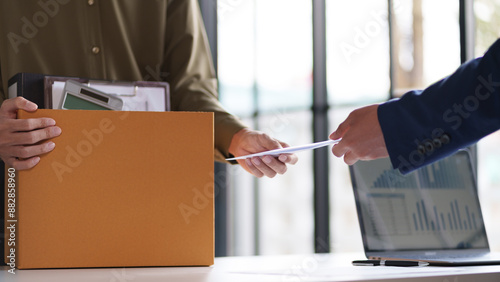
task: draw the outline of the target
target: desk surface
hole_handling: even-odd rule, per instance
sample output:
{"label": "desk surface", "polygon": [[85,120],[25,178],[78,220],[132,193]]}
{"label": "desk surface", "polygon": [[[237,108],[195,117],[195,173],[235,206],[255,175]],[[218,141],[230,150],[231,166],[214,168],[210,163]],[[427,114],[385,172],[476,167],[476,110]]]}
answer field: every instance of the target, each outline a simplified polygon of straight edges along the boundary
{"label": "desk surface", "polygon": [[49,282],[69,281],[74,282],[91,282],[95,281],[110,282],[124,282],[129,281],[148,282],[165,281],[188,282],[243,282],[247,281],[256,282],[278,281],[282,282],[295,281],[417,281],[434,281],[438,282],[471,281],[477,282],[486,281],[500,281],[500,266],[448,267],[386,267],[352,266],[351,261],[355,259],[363,259],[363,254],[327,254],[321,255],[311,254],[311,255],[243,257],[232,257],[216,258],[214,267],[171,267],[72,269],[26,270],[17,270],[15,275],[8,273],[7,267],[3,267],[0,273],[0,281],[5,282],[11,281],[22,282],[28,281]]}

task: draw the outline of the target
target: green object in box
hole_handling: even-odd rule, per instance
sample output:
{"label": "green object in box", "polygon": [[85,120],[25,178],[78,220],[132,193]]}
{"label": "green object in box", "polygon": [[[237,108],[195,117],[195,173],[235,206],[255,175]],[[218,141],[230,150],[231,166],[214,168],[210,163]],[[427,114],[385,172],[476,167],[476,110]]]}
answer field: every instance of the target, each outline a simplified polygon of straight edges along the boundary
{"label": "green object in box", "polygon": [[111,109],[103,107],[99,105],[80,98],[70,93],[67,93],[67,94],[64,101],[63,108],[66,109],[71,109],[90,110],[111,110]]}

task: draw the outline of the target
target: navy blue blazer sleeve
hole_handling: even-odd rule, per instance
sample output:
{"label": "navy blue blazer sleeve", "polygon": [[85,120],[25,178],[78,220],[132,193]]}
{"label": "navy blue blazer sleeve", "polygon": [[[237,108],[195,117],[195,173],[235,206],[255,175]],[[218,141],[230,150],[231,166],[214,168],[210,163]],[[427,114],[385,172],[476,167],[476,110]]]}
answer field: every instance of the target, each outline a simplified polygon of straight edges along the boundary
{"label": "navy blue blazer sleeve", "polygon": [[451,75],[439,81],[422,91],[412,91],[405,94],[399,99],[394,99],[380,105],[378,109],[378,117],[393,167],[398,169],[403,173],[407,173],[452,154],[458,150],[473,144],[483,137],[499,129],[500,125],[500,38],[488,50],[483,57],[475,59],[463,64]]}

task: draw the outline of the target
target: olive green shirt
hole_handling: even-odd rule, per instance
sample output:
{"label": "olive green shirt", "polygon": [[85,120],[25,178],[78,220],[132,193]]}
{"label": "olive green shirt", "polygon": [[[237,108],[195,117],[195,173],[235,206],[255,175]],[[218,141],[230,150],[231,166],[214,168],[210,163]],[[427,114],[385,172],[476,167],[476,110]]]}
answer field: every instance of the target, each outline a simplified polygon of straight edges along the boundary
{"label": "olive green shirt", "polygon": [[229,155],[228,148],[233,135],[245,126],[238,119],[226,112],[217,100],[217,84],[209,48],[197,0],[9,0],[0,2],[0,101],[6,99],[7,80],[17,73],[26,72],[111,80],[160,80],[170,83],[172,111],[206,111],[215,113],[215,157],[220,161]]}

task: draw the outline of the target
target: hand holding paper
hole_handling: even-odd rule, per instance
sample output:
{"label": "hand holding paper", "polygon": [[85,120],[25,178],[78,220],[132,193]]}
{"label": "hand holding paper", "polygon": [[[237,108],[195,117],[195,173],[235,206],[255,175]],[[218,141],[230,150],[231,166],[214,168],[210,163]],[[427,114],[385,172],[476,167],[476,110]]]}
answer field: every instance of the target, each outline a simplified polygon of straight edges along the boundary
{"label": "hand holding paper", "polygon": [[342,139],[342,141],[337,145],[332,148],[332,153],[337,157],[344,157],[344,162],[348,165],[352,165],[359,160],[371,160],[381,158],[390,157],[386,146],[384,136],[378,118],[378,105],[374,104],[361,108],[357,109],[350,113],[346,120],[342,122],[334,132],[330,136],[331,139]]}
{"label": "hand holding paper", "polygon": [[260,156],[267,156],[265,155],[274,156],[278,156],[281,154],[289,154],[305,150],[310,150],[315,149],[326,146],[332,144],[336,144],[341,140],[339,139],[337,140],[330,140],[313,143],[297,146],[292,147],[288,147],[280,149],[271,150],[248,155],[231,158],[226,159],[227,161],[243,159]]}
{"label": "hand holding paper", "polygon": [[[276,139],[275,139],[264,133],[245,128],[233,135],[228,151],[231,154],[238,157],[252,154],[262,152],[289,147],[289,145]],[[280,155],[278,158],[272,156],[254,157],[243,159],[239,157],[236,161],[248,172],[259,178],[265,176],[272,178],[278,174],[284,174],[287,170],[287,165],[293,165],[298,161],[298,157],[292,153]]]}
{"label": "hand holding paper", "polygon": [[233,136],[228,152],[237,157],[226,159],[229,160],[236,160],[245,170],[258,177],[266,176],[271,178],[278,174],[284,174],[287,169],[287,165],[293,165],[299,160],[295,153],[304,150],[309,150],[318,148],[332,144],[337,144],[340,140],[329,140],[315,143],[292,147],[285,143],[275,139],[264,133],[246,129],[242,129]]}

